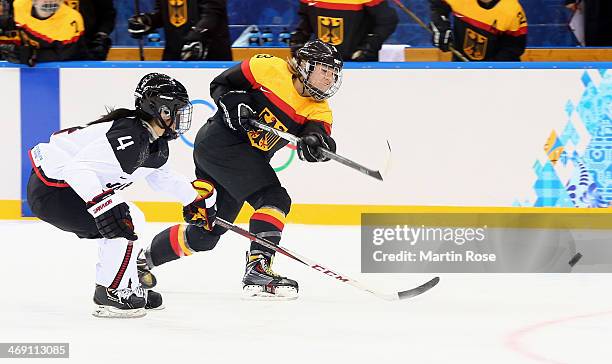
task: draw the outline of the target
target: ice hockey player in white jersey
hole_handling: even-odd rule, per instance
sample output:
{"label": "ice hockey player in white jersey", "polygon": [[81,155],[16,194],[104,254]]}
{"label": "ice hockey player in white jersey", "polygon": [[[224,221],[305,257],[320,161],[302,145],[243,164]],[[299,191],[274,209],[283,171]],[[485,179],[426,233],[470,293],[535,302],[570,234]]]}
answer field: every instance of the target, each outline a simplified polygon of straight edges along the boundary
{"label": "ice hockey player in white jersey", "polygon": [[137,233],[143,228],[144,215],[135,205],[122,199],[119,192],[128,187],[136,180],[145,179],[154,190],[169,193],[184,205],[183,212],[188,223],[211,229],[216,211],[216,191],[210,182],[199,180],[190,183],[187,178],[172,171],[167,164],[169,152],[168,142],[190,129],[192,108],[186,89],[181,83],[166,75],[151,72],[142,78],[135,91],[135,110],[118,109],[83,127],[74,127],[54,133],[48,143],[40,143],[30,150],[32,171],[27,188],[28,203],[33,213],[42,220],[84,239],[98,239],[99,258],[96,268],[96,285],[93,302],[98,306],[93,315],[99,317],[143,317],[148,309],[163,308],[160,293],[144,289],[140,286],[135,260],[140,250]]}

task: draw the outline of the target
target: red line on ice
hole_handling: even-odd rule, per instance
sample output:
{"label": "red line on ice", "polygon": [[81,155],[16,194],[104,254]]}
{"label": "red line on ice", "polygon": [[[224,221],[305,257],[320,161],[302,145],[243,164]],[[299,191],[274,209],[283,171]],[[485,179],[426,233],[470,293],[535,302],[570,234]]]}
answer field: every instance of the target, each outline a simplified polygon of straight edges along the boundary
{"label": "red line on ice", "polygon": [[547,327],[566,323],[572,321],[597,317],[601,316],[612,315],[612,311],[604,311],[595,313],[574,316],[558,319],[545,321],[533,324],[513,332],[508,335],[505,343],[508,348],[526,357],[539,362],[551,364],[568,364],[564,362],[548,358],[544,356],[533,352],[523,347],[520,340],[527,335]]}

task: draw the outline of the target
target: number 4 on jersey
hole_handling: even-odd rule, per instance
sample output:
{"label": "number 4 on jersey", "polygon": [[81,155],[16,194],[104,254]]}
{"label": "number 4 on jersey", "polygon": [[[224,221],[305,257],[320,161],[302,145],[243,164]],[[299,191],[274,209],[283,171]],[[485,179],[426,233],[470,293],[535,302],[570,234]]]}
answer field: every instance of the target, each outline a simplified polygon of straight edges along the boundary
{"label": "number 4 on jersey", "polygon": [[[117,140],[119,144],[119,146],[115,149],[119,150],[123,150],[132,145],[135,144],[131,136],[125,136],[123,137],[119,137]],[[125,143],[125,142],[129,140],[129,142]]]}

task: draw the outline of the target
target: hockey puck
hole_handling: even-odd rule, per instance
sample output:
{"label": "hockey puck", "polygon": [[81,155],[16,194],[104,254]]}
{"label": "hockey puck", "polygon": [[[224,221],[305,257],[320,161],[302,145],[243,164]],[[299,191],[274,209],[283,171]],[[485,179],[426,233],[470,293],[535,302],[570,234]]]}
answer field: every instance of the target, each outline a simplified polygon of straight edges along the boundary
{"label": "hockey puck", "polygon": [[567,263],[572,267],[582,258],[582,254],[580,253],[576,253],[572,259]]}

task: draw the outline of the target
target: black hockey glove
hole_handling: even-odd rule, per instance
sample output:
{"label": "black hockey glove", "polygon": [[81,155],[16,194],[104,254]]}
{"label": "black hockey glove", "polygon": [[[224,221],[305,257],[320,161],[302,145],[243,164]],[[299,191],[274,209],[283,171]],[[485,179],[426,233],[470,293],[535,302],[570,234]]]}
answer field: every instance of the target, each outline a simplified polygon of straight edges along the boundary
{"label": "black hockey glove", "polygon": [[95,34],[95,35],[89,46],[90,57],[95,60],[106,60],[109,50],[112,44],[111,37],[110,39],[109,35],[103,32],[99,32]]}
{"label": "black hockey glove", "polygon": [[205,41],[205,37],[208,29],[200,29],[196,27],[192,27],[188,34],[183,38],[183,46],[181,52],[181,60],[203,60],[207,55],[208,51],[208,47]]}
{"label": "black hockey glove", "polygon": [[35,66],[36,60],[36,55],[35,51],[32,47],[28,46],[11,44],[0,44],[0,58],[12,63],[25,64],[31,67]]}
{"label": "black hockey glove", "polygon": [[139,14],[134,16],[133,16],[128,19],[128,32],[132,38],[139,39],[153,31],[152,24],[152,20],[148,14]]}
{"label": "black hockey glove", "polygon": [[359,62],[378,61],[378,50],[380,49],[381,43],[378,36],[375,34],[368,34],[361,44],[357,47],[355,52],[351,56],[351,60]]}
{"label": "black hockey glove", "polygon": [[257,120],[257,115],[252,106],[254,103],[250,95],[244,91],[231,91],[223,95],[219,100],[219,104],[223,112],[224,120],[230,129],[238,131],[245,132],[256,130],[256,128],[250,124],[250,120]]}
{"label": "black hockey glove", "polygon": [[132,242],[138,239],[134,231],[134,226],[129,212],[129,208],[125,201],[115,194],[113,190],[108,190],[95,197],[87,203],[88,212],[93,216],[98,230],[102,236],[109,239],[120,238],[125,238]]}
{"label": "black hockey glove", "polygon": [[336,152],[336,144],[333,138],[327,134],[322,126],[318,122],[314,122],[307,122],[302,132],[299,136],[300,140],[297,147],[298,156],[301,160],[305,160],[309,162],[324,162],[330,159],[326,157],[319,151],[319,148],[324,148],[332,152]]}
{"label": "black hockey glove", "polygon": [[440,18],[434,20],[430,23],[430,27],[432,31],[432,41],[434,46],[438,47],[441,51],[445,52],[449,52],[449,47],[453,42],[453,35],[450,21],[447,16],[442,15]]}
{"label": "black hockey glove", "polygon": [[192,185],[198,193],[198,198],[188,205],[183,207],[183,216],[186,223],[202,227],[206,230],[211,231],[214,226],[214,222],[216,215],[216,198],[217,194],[212,183],[205,180],[198,179],[192,182]]}

